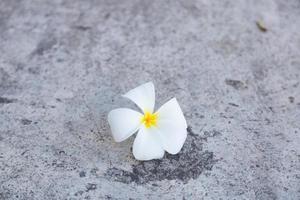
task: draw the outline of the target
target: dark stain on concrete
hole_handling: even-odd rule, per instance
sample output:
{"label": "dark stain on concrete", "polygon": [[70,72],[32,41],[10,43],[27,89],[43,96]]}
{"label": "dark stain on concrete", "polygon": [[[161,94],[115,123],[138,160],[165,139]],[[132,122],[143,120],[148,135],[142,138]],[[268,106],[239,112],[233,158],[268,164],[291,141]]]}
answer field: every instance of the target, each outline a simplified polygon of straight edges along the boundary
{"label": "dark stain on concrete", "polygon": [[110,13],[107,13],[104,17],[104,19],[109,19],[110,17]]}
{"label": "dark stain on concrete", "polygon": [[16,99],[11,99],[3,97],[0,97],[0,104],[7,104],[12,103],[16,101]]}
{"label": "dark stain on concrete", "polygon": [[80,177],[85,177],[86,176],[86,172],[84,171],[80,171],[79,174]]}
{"label": "dark stain on concrete", "polygon": [[24,125],[28,125],[32,123],[32,121],[28,119],[25,119],[25,118],[21,120],[21,123]]}
{"label": "dark stain on concrete", "polygon": [[21,71],[24,69],[25,65],[26,64],[22,63],[19,62],[15,64],[15,70],[16,72]]}
{"label": "dark stain on concrete", "polygon": [[36,75],[40,74],[41,70],[38,66],[34,66],[36,67],[29,67],[28,70],[29,73]]}
{"label": "dark stain on concrete", "polygon": [[86,186],[86,192],[88,192],[92,190],[96,190],[97,189],[97,185],[92,183],[88,183]]}
{"label": "dark stain on concrete", "polygon": [[207,140],[206,136],[202,137],[194,133],[189,126],[187,139],[182,150],[177,155],[173,155],[166,153],[163,159],[160,160],[142,161],[137,164],[132,166],[132,171],[128,171],[117,168],[116,167],[110,168],[106,171],[105,176],[107,179],[128,184],[130,183],[143,184],[154,181],[169,180],[178,180],[187,183],[191,179],[195,179],[199,177],[203,172],[207,170],[211,170],[213,166],[217,161],[214,157],[214,153],[209,151],[203,150],[202,143]]}
{"label": "dark stain on concrete", "polygon": [[75,29],[82,31],[86,31],[91,29],[91,27],[89,26],[77,25],[79,26],[74,26]]}
{"label": "dark stain on concrete", "polygon": [[246,89],[248,88],[246,84],[239,80],[226,79],[225,82],[226,84],[234,88],[234,89],[241,90]]}
{"label": "dark stain on concrete", "polygon": [[227,103],[230,105],[235,107],[239,107],[240,106],[234,103]]}
{"label": "dark stain on concrete", "polygon": [[51,37],[40,41],[37,46],[35,50],[34,50],[32,54],[35,55],[39,55],[39,56],[43,55],[46,51],[50,50],[57,42],[58,41],[54,38]]}
{"label": "dark stain on concrete", "polygon": [[294,103],[295,98],[293,96],[289,96],[291,97],[288,97],[290,103]]}

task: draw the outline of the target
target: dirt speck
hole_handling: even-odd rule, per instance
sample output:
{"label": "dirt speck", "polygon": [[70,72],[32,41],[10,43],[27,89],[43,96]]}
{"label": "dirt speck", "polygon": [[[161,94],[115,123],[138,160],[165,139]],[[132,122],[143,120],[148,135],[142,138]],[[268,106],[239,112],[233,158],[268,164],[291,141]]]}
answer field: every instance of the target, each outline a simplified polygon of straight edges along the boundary
{"label": "dirt speck", "polygon": [[92,183],[88,183],[86,186],[86,192],[88,192],[92,190],[96,190],[97,189],[97,185]]}
{"label": "dirt speck", "polygon": [[256,21],[256,24],[259,30],[263,32],[267,32],[268,29],[266,28],[265,24],[261,21]]}
{"label": "dirt speck", "polygon": [[24,125],[28,125],[32,123],[32,121],[28,119],[25,119],[25,118],[21,120],[21,123]]}
{"label": "dirt speck", "polygon": [[227,103],[230,105],[235,107],[239,107],[240,106],[234,103]]}
{"label": "dirt speck", "polygon": [[82,31],[86,31],[91,29],[91,27],[90,26],[78,25],[79,26],[74,26],[74,28],[79,30]]}
{"label": "dirt speck", "polygon": [[226,84],[234,88],[234,89],[241,90],[246,89],[248,88],[246,84],[239,80],[226,79],[225,82]]}
{"label": "dirt speck", "polygon": [[80,177],[85,177],[86,176],[86,172],[84,171],[80,171],[79,174]]}
{"label": "dirt speck", "polygon": [[289,96],[291,97],[288,97],[290,103],[294,103],[294,99],[295,100],[293,96]]}
{"label": "dirt speck", "polygon": [[15,99],[11,99],[3,97],[0,97],[0,104],[7,104],[12,103],[16,101]]}

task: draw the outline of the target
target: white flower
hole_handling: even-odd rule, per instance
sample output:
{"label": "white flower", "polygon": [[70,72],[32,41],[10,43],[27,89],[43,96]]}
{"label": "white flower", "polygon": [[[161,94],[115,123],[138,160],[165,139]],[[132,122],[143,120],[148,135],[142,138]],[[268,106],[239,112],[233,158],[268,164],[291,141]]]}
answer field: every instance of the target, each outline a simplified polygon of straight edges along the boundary
{"label": "white flower", "polygon": [[155,112],[154,113],[155,97],[155,92],[153,82],[149,82],[131,90],[123,96],[133,101],[143,112],[143,114],[127,108],[121,108],[110,111],[108,115],[108,121],[110,125],[113,137],[117,143],[126,139],[136,132],[138,132],[133,145],[133,155],[138,160],[145,160],[158,159],[164,157],[164,150],[171,154],[177,154],[181,149],[187,137],[187,124],[181,109],[175,97],[171,99]]}

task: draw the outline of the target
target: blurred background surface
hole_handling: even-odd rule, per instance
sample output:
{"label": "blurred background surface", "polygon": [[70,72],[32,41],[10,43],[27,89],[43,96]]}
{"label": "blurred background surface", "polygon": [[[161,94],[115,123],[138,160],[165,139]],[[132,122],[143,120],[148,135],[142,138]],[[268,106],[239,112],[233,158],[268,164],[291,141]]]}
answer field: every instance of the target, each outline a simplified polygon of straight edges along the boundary
{"label": "blurred background surface", "polygon": [[[57,0],[42,1],[36,0],[1,0],[0,5],[0,199],[198,199],[300,199],[300,11],[300,0],[232,1],[187,0],[177,1]],[[139,162],[134,159],[130,149],[134,138],[118,144],[113,141],[106,120],[107,113],[113,108],[135,106],[119,95],[147,81],[153,81],[156,87],[156,109],[173,96],[177,98],[186,117],[189,127],[189,136],[181,153],[175,156],[167,155],[160,161]]]}

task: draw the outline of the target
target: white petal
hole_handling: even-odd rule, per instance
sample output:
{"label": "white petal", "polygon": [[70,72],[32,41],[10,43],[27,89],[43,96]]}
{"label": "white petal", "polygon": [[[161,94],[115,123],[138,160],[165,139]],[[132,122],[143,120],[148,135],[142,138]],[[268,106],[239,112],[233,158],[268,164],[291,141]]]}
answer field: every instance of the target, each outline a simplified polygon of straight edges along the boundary
{"label": "white petal", "polygon": [[152,113],[154,108],[155,102],[155,91],[154,86],[152,82],[148,82],[135,88],[131,90],[125,94],[123,96],[131,100],[138,106],[142,109],[143,112],[147,111]]}
{"label": "white petal", "polygon": [[133,153],[134,157],[138,160],[144,160],[159,159],[163,157],[164,155],[164,151],[159,141],[158,135],[154,132],[151,131],[151,129],[148,129],[143,126],[142,126],[139,131],[133,145]]}
{"label": "white petal", "polygon": [[156,131],[157,131],[164,149],[169,153],[172,154],[177,154],[181,149],[186,139],[187,135],[187,124],[181,109],[176,99],[174,98],[173,98],[162,106],[157,112],[158,116],[157,126]]}
{"label": "white petal", "polygon": [[120,142],[126,139],[136,132],[141,124],[141,120],[142,114],[133,110],[125,108],[121,108],[110,111],[108,115],[108,121],[110,125],[112,133],[113,136],[116,142]]}

